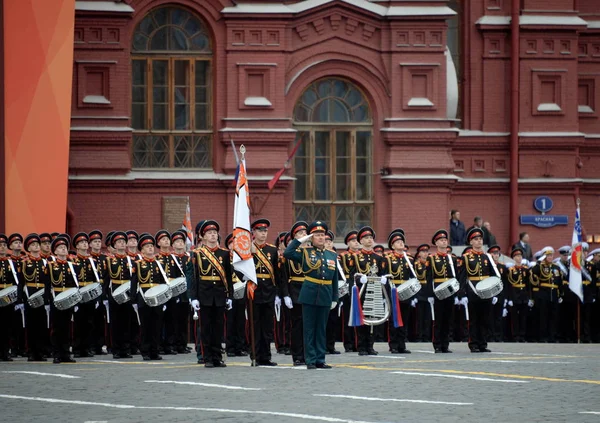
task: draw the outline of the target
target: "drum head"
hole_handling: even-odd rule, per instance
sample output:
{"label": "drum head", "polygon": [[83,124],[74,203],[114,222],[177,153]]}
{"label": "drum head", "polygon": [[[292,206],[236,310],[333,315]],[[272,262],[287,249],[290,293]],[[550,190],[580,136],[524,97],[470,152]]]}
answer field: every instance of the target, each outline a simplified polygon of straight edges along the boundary
{"label": "drum head", "polygon": [[29,295],[29,299],[34,299],[43,296],[44,292],[44,289],[41,289],[39,290],[30,296]]}
{"label": "drum head", "polygon": [[83,296],[83,294],[96,289],[101,285],[98,283],[94,283],[89,285],[88,285],[80,289],[80,292]]}
{"label": "drum head", "polygon": [[476,289],[479,291],[483,291],[488,289],[498,284],[501,284],[501,280],[497,277],[493,276],[488,278],[481,281],[477,284]]}
{"label": "drum head", "polygon": [[118,295],[131,289],[131,284],[130,282],[126,282],[117,288],[113,293],[113,295]]}
{"label": "drum head", "polygon": [[16,291],[17,291],[17,286],[12,286],[4,289],[0,290],[0,297],[5,297],[3,296],[9,295]]}
{"label": "drum head", "polygon": [[74,294],[77,290],[76,288],[71,288],[57,295],[54,300],[55,302],[65,300],[63,299],[68,298]]}
{"label": "drum head", "polygon": [[147,297],[156,297],[168,291],[169,291],[169,287],[166,285],[158,285],[147,290],[144,294]]}

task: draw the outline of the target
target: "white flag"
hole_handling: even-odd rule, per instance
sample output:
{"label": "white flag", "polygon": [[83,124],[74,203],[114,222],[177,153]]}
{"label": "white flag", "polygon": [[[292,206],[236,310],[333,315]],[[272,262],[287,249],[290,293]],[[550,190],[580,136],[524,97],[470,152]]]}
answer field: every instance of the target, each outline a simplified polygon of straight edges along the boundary
{"label": "white flag", "polygon": [[242,158],[239,164],[238,177],[236,187],[234,207],[233,234],[233,265],[234,269],[242,273],[247,279],[256,283],[257,279],[255,266],[252,251],[252,237],[250,229],[250,201],[245,164],[245,158]]}
{"label": "white flag", "polygon": [[583,261],[582,252],[582,243],[581,237],[582,235],[580,219],[580,210],[579,205],[577,205],[572,241],[571,258],[570,262],[569,283],[569,287],[580,299],[583,303],[582,265]]}

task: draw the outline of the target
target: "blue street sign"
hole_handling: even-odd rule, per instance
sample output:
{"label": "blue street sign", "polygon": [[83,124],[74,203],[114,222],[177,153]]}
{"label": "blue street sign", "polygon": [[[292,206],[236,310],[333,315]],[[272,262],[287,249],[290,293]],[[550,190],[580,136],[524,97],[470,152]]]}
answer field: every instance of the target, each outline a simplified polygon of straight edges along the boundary
{"label": "blue street sign", "polygon": [[543,214],[549,211],[553,208],[553,202],[551,198],[547,196],[539,196],[541,197],[537,197],[534,201],[534,208],[538,211]]}
{"label": "blue street sign", "polygon": [[533,225],[540,228],[549,228],[558,225],[568,225],[568,215],[520,215],[520,224],[525,225]]}

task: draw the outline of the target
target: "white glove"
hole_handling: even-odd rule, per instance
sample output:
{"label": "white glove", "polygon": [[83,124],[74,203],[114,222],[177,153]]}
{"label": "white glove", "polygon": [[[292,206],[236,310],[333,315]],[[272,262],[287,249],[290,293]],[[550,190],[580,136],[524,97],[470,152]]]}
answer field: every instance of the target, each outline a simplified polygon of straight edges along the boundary
{"label": "white glove", "polygon": [[387,283],[387,277],[385,276],[381,276],[380,283],[385,286]]}
{"label": "white glove", "polygon": [[410,306],[414,308],[416,307],[416,303],[415,300],[417,299],[413,299],[411,302]]}
{"label": "white glove", "polygon": [[311,239],[313,236],[313,234],[308,234],[310,235],[307,235],[298,239],[298,240],[300,243],[304,243]]}
{"label": "white glove", "polygon": [[44,307],[47,313],[51,312],[50,311],[50,305],[45,305]]}
{"label": "white glove", "polygon": [[436,300],[432,297],[428,297],[427,299],[430,304],[433,305],[435,301]]}
{"label": "white glove", "polygon": [[558,302],[560,305],[563,301],[563,299],[561,296],[558,300]]}
{"label": "white glove", "polygon": [[506,298],[504,301],[503,307],[506,308],[508,302]]}
{"label": "white glove", "polygon": [[100,304],[99,301],[96,301],[95,305],[95,309],[97,309],[98,308]]}
{"label": "white glove", "polygon": [[419,301],[418,302],[418,298],[414,298],[413,300],[415,305],[416,307],[416,305]]}
{"label": "white glove", "polygon": [[336,307],[337,303],[336,301],[332,301],[331,305],[330,310],[332,310]]}
{"label": "white glove", "polygon": [[595,297],[592,302],[593,303],[597,302],[596,301]]}
{"label": "white glove", "polygon": [[467,307],[468,305],[468,297],[463,297],[460,301],[463,306]]}
{"label": "white glove", "polygon": [[285,306],[289,309],[291,309],[293,308],[293,304],[291,298],[289,296],[285,296],[284,299]]}
{"label": "white glove", "polygon": [[198,300],[197,299],[193,299],[195,300],[192,300],[191,304],[194,310],[196,311],[200,310],[200,304]]}
{"label": "white glove", "polygon": [[508,306],[513,307],[513,305],[514,305],[512,300],[510,301],[508,301]]}
{"label": "white glove", "polygon": [[14,310],[15,311],[25,310],[24,309],[24,305],[22,304],[17,304],[19,305],[15,305]]}
{"label": "white glove", "polygon": [[107,308],[109,307],[109,301],[107,300],[103,300],[102,302],[106,309]]}
{"label": "white glove", "polygon": [[505,308],[504,307],[502,314],[502,316],[503,318],[507,316],[508,314],[508,310]]}
{"label": "white glove", "polygon": [[458,297],[455,296],[454,299],[454,304],[455,306],[460,304],[460,302],[458,298]]}
{"label": "white glove", "polygon": [[226,310],[231,310],[232,308],[232,300],[228,298],[226,301]]}
{"label": "white glove", "polygon": [[528,305],[531,309],[534,305],[534,301],[530,299],[528,302]]}
{"label": "white glove", "polygon": [[193,316],[193,320],[198,320],[199,316],[198,318],[198,314],[196,310],[195,309]]}
{"label": "white glove", "polygon": [[77,307],[76,305],[74,308],[74,313],[77,313],[79,309],[78,305]]}
{"label": "white glove", "polygon": [[360,279],[360,283],[363,284],[367,283],[367,279],[366,275],[361,275]]}
{"label": "white glove", "polygon": [[492,305],[493,305],[497,304],[498,300],[498,299],[497,297],[493,297],[492,300]]}
{"label": "white glove", "polygon": [[167,305],[163,305],[163,309],[162,307],[163,312],[166,311],[167,307]]}
{"label": "white glove", "polygon": [[138,304],[134,303],[133,305],[132,303],[132,306],[135,312],[138,312]]}
{"label": "white glove", "polygon": [[180,298],[177,298],[176,303],[176,304],[180,303]]}
{"label": "white glove", "polygon": [[276,307],[280,307],[281,305],[281,299],[278,295],[277,297],[276,295],[274,303]]}

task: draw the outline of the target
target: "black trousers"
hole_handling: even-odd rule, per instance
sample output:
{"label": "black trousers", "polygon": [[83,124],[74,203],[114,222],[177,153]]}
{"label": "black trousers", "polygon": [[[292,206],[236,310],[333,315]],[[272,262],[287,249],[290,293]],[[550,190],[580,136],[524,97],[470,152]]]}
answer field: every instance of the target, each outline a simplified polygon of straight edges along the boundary
{"label": "black trousers", "polygon": [[539,324],[540,342],[552,342],[556,341],[558,309],[558,302],[544,298],[540,298],[537,302],[540,314],[539,317]]}
{"label": "black trousers", "polygon": [[108,336],[106,336],[108,327],[105,320],[106,310],[103,303],[101,299],[98,299],[100,305],[93,311],[93,322],[92,347],[96,353],[101,353],[103,345],[107,345],[107,348],[110,348]]}
{"label": "black trousers", "polygon": [[112,353],[115,354],[126,354],[130,352],[131,326],[131,315],[133,312],[132,303],[128,302],[119,305],[111,298],[109,302],[110,325],[111,329]]}
{"label": "black trousers", "polygon": [[561,304],[559,306],[559,325],[561,341],[570,343],[577,342],[577,302],[575,301],[566,300]]}
{"label": "black trousers", "polygon": [[586,303],[580,304],[581,314],[581,342],[591,342],[592,338],[592,318],[593,312],[592,314],[594,304],[590,302]]}
{"label": "black trousers", "polygon": [[280,321],[278,322],[274,318],[275,330],[275,345],[278,352],[282,353],[289,348],[289,328],[290,324],[289,309],[284,305],[282,299],[282,304],[280,310]]}
{"label": "black trousers", "polygon": [[273,338],[273,303],[269,302],[270,303],[253,303],[253,324],[254,328],[256,361],[259,362],[271,360],[270,342]]}
{"label": "black trousers", "polygon": [[338,326],[338,320],[339,322],[338,313],[338,309],[337,307],[329,312],[327,324],[326,329],[326,350],[329,352],[335,350],[336,337]]}
{"label": "black trousers", "polygon": [[342,303],[342,312],[340,317],[343,319],[343,325],[342,338],[345,350],[348,351],[357,351],[356,338],[356,332],[354,327],[348,326],[350,315],[350,308],[351,304],[350,295],[345,295],[338,300]]}
{"label": "black trousers", "polygon": [[223,334],[224,322],[224,318],[225,306],[206,306],[202,305],[200,311],[201,324],[202,326],[201,331],[202,347],[204,355],[204,359],[207,364],[209,362],[222,361],[221,342]]}
{"label": "black trousers", "polygon": [[49,333],[47,315],[44,306],[41,306],[37,308],[32,308],[25,304],[26,325],[28,342],[28,356],[36,358],[40,358],[46,354],[47,350],[47,345]]}
{"label": "black trousers", "polygon": [[293,361],[304,361],[304,353],[303,330],[303,306],[299,303],[295,303],[290,311],[291,325],[291,331],[290,348]]}
{"label": "black trousers", "polygon": [[61,311],[56,308],[52,304],[51,309],[52,333],[51,333],[53,357],[61,359],[69,358],[70,354],[69,349],[70,345],[71,325],[71,318],[73,314],[73,308]]}
{"label": "black trousers", "polygon": [[82,304],[78,304],[78,311],[74,315],[74,335],[73,350],[77,353],[86,353],[90,350],[94,349],[94,338],[95,331],[94,327],[95,321],[94,317],[96,300]]}
{"label": "black trousers", "polygon": [[410,314],[410,301],[406,302],[400,302],[400,311],[402,316],[403,326],[396,328],[391,320],[388,323],[388,342],[390,351],[394,349],[402,350],[406,349],[406,344],[408,336],[408,329],[411,323]]}
{"label": "black trousers", "polygon": [[178,328],[177,315],[178,307],[177,298],[172,298],[166,303],[167,307],[163,315],[163,323],[162,340],[161,344],[165,352],[176,350],[177,347],[175,346],[176,332]]}
{"label": "black trousers", "polygon": [[14,320],[15,313],[14,312],[14,304],[0,308],[0,358],[9,358],[10,342]]}
{"label": "black trousers", "polygon": [[473,294],[469,293],[468,299],[469,315],[470,319],[469,326],[469,338],[468,345],[471,350],[479,350],[487,348],[487,335],[489,332],[489,324],[491,303],[492,299],[482,299]]}
{"label": "black trousers", "polygon": [[422,299],[418,299],[416,306],[416,329],[415,340],[418,342],[428,342],[432,339],[432,335],[431,328],[432,330],[431,311],[430,306],[426,298]]}
{"label": "black trousers", "polygon": [[514,306],[510,308],[510,313],[512,328],[513,339],[518,342],[523,342],[526,340],[527,326],[527,322],[529,314],[529,308],[527,303],[523,303],[521,304],[514,304]]}
{"label": "black trousers", "polygon": [[238,353],[246,350],[245,327],[246,321],[245,312],[246,304],[245,299],[234,299],[232,303],[232,309],[227,311],[227,352],[232,353]]}
{"label": "black trousers", "polygon": [[148,356],[153,357],[158,355],[160,344],[162,327],[164,314],[162,306],[151,307],[144,304],[139,306],[139,311],[141,323],[141,342],[140,349],[143,356]]}
{"label": "black trousers", "polygon": [[[129,334],[129,349],[132,354],[141,349],[141,328],[136,315],[131,305],[128,310],[129,316],[130,325]],[[141,322],[141,315],[140,320]]]}
{"label": "black trousers", "polygon": [[174,304],[174,329],[173,327],[174,337],[173,344],[175,349],[180,352],[187,348],[189,327],[188,327],[190,315],[190,306],[188,301],[181,300],[180,302]]}
{"label": "black trousers", "polygon": [[496,342],[500,342],[504,340],[503,319],[502,315],[504,306],[504,298],[498,296],[498,302],[491,307],[490,324],[490,328],[489,339]]}
{"label": "black trousers", "polygon": [[435,319],[436,319],[433,323],[433,333],[432,342],[434,349],[447,350],[449,346],[450,332],[450,325],[453,318],[454,306],[454,297],[449,297],[449,298],[442,300],[435,299],[434,305]]}

